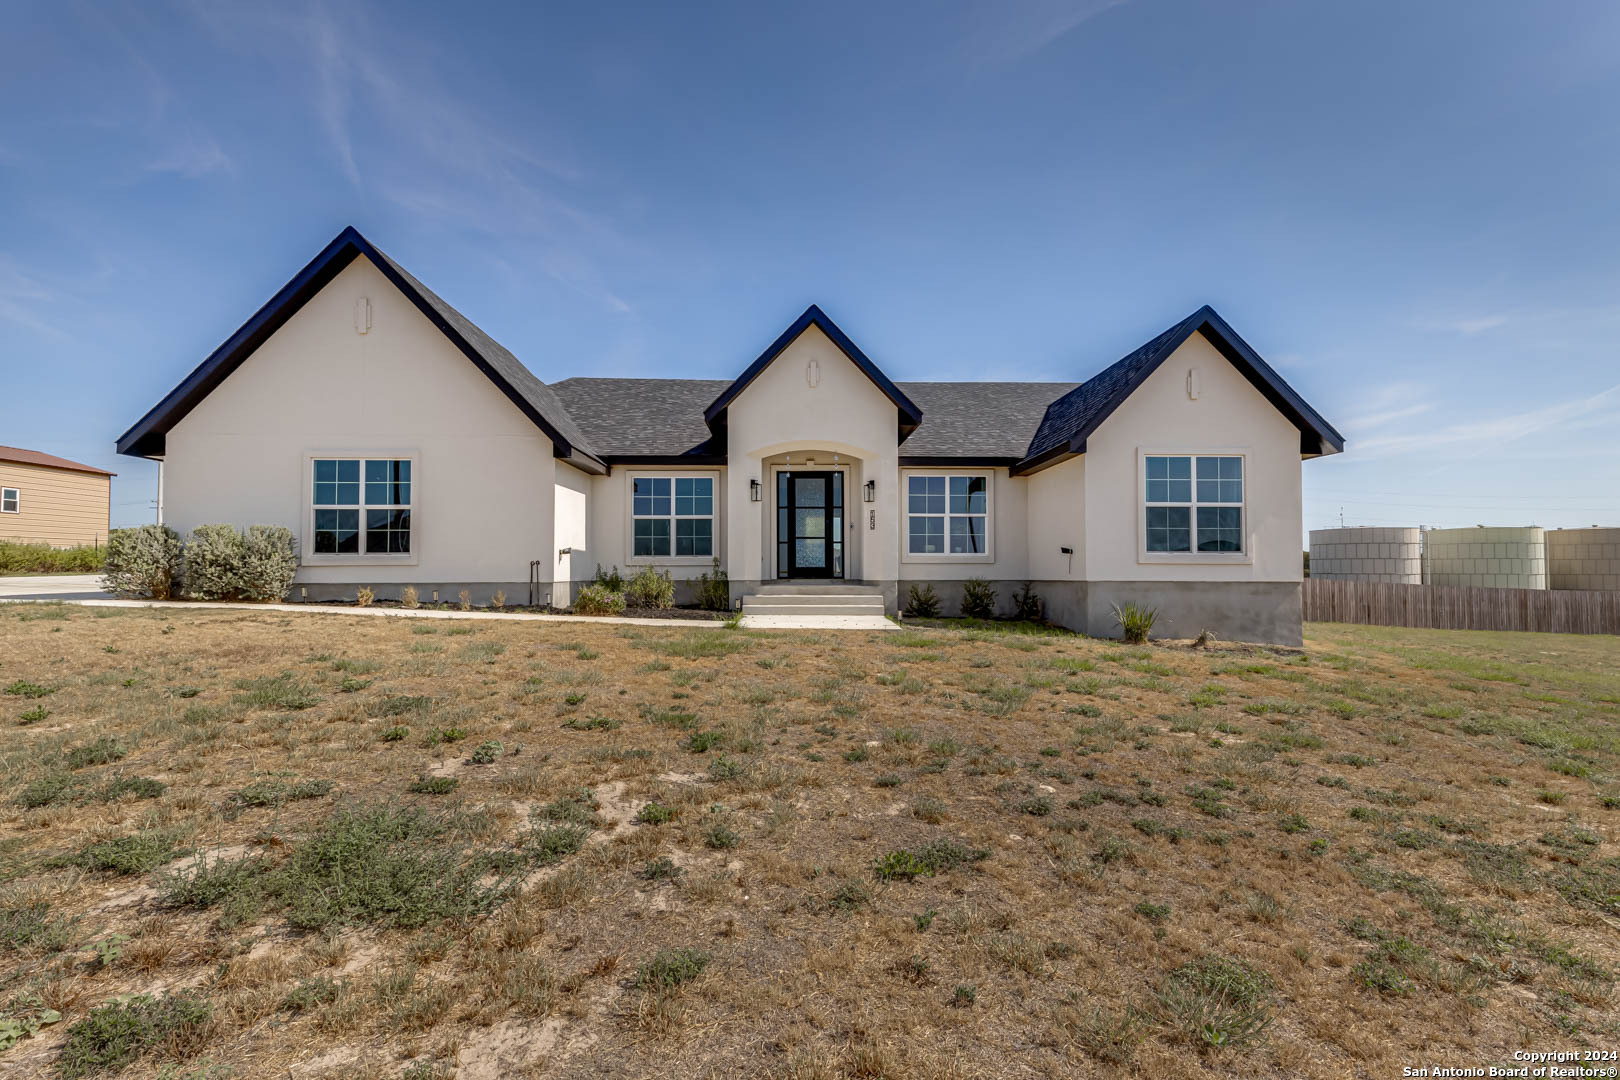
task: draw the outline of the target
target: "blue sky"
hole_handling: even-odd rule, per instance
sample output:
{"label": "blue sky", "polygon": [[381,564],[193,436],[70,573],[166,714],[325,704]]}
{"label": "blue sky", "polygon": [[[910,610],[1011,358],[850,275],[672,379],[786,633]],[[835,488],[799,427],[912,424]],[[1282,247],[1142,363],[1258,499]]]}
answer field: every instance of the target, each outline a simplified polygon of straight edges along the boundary
{"label": "blue sky", "polygon": [[1614,3],[1253,3],[1177,0],[649,5],[12,2],[0,58],[0,440],[116,469],[114,524],[150,520],[154,467],[113,453],[112,442],[347,224],[356,226],[550,381],[578,374],[733,376],[810,302],[817,302],[895,379],[1082,379],[1208,301],[1349,438],[1346,455],[1305,464],[1305,527],[1346,524],[1620,523],[1620,16]]}

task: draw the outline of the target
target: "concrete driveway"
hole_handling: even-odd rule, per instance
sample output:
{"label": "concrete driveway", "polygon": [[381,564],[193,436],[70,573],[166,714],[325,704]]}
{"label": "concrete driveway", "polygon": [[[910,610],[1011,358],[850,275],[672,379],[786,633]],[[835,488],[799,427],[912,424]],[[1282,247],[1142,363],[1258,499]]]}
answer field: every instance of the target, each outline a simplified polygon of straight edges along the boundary
{"label": "concrete driveway", "polygon": [[112,595],[102,589],[100,576],[93,574],[78,575],[35,575],[0,577],[0,600],[74,600],[108,598]]}

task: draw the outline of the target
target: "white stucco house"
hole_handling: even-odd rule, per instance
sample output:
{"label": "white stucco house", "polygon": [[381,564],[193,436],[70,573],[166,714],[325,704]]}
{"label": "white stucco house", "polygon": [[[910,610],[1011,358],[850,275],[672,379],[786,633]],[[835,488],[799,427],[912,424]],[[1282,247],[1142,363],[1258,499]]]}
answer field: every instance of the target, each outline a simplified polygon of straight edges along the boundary
{"label": "white stucco house", "polygon": [[1084,382],[894,382],[814,305],[731,380],[572,378],[549,385],[350,227],[118,441],[118,452],[161,461],[164,520],[183,533],[205,522],[285,524],[303,549],[295,598],[335,599],[367,583],[385,597],[409,584],[452,600],[460,590],[564,606],[599,567],[660,566],[686,584],[720,560],[736,601],[777,588],[870,595],[893,612],[914,583],[932,583],[950,613],[966,578],[989,578],[1006,607],[1022,582],[1031,581],[1053,621],[1097,635],[1115,634],[1112,605],[1132,602],[1159,609],[1158,635],[1191,635],[1206,627],[1227,638],[1298,644],[1301,636],[1301,462],[1343,450],[1343,438],[1212,310],[1205,306]]}

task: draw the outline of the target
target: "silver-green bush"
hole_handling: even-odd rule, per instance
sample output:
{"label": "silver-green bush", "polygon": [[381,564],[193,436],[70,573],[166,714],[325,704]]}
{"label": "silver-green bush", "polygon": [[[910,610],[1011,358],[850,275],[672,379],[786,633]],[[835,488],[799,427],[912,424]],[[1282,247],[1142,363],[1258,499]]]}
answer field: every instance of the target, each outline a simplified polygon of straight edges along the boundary
{"label": "silver-green bush", "polygon": [[199,525],[186,540],[183,553],[185,589],[188,596],[201,600],[234,600],[240,597],[242,590],[240,576],[244,559],[243,537],[233,526],[225,524]]}
{"label": "silver-green bush", "polygon": [[659,609],[666,609],[673,606],[675,588],[669,571],[661,572],[648,565],[639,571],[629,581],[625,590],[625,601],[628,606]]}
{"label": "silver-green bush", "polygon": [[290,530],[279,526],[253,525],[248,528],[242,542],[242,563],[239,578],[243,598],[251,601],[276,602],[283,600],[290,591],[299,563],[296,540]]}
{"label": "silver-green bush", "polygon": [[574,601],[574,611],[579,614],[594,615],[607,615],[622,614],[626,605],[624,593],[612,591],[604,585],[592,583],[579,589]]}
{"label": "silver-green bush", "polygon": [[179,534],[167,526],[145,525],[134,528],[115,530],[109,536],[104,567],[103,585],[109,591],[121,597],[168,599],[173,591],[181,571],[182,542]]}

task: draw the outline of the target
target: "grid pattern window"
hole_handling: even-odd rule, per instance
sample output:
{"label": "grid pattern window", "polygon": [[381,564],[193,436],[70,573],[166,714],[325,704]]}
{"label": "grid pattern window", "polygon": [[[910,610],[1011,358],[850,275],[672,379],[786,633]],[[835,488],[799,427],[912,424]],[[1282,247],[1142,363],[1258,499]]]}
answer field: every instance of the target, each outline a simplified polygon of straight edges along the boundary
{"label": "grid pattern window", "polygon": [[20,513],[20,489],[11,487],[0,488],[0,512],[9,513]]}
{"label": "grid pattern window", "polygon": [[313,461],[314,554],[321,555],[407,555],[411,553],[412,462],[408,459],[324,458]]}
{"label": "grid pattern window", "polygon": [[1152,553],[1241,553],[1243,549],[1243,458],[1239,456],[1163,456],[1145,457],[1145,551]]}
{"label": "grid pattern window", "polygon": [[988,553],[988,477],[980,475],[911,475],[907,485],[908,549],[910,554],[927,554],[982,555]]}
{"label": "grid pattern window", "polygon": [[643,558],[707,558],[713,555],[715,480],[711,477],[665,477],[640,476],[632,478],[632,556]]}

